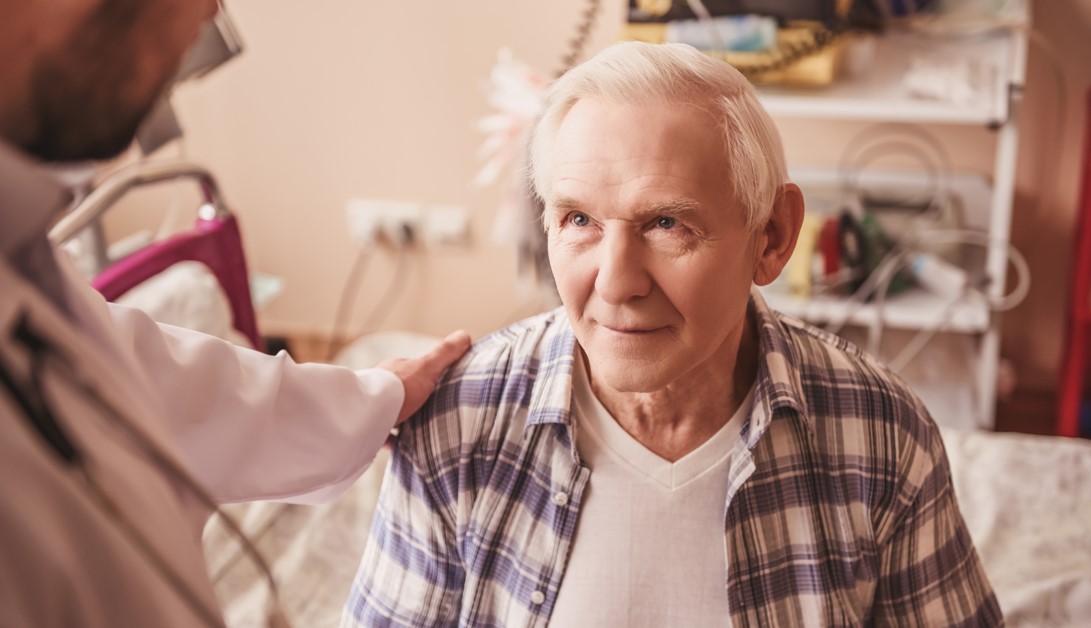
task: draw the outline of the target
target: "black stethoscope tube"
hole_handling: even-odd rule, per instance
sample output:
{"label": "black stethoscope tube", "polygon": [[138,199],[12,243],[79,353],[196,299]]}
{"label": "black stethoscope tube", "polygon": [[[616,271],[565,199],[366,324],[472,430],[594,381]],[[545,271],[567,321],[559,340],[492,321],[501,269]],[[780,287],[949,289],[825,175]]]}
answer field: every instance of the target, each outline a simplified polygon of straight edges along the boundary
{"label": "black stethoscope tube", "polygon": [[82,462],[82,456],[56,419],[45,399],[40,380],[41,356],[46,347],[36,335],[31,332],[24,315],[17,324],[13,337],[23,343],[31,352],[32,367],[31,372],[31,385],[29,389],[19,386],[7,364],[0,363],[0,379],[13,400],[20,406],[24,419],[62,461],[69,465]]}

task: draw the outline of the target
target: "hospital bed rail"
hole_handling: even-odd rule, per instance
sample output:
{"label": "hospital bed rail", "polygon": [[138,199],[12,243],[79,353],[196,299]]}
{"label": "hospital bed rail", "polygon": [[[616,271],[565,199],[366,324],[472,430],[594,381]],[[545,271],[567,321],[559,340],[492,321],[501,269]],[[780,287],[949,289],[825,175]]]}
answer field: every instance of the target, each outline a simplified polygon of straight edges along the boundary
{"label": "hospital bed rail", "polygon": [[90,225],[132,189],[146,185],[181,179],[193,179],[198,183],[204,202],[200,211],[202,218],[209,220],[230,215],[214,177],[207,169],[191,163],[180,161],[163,161],[159,162],[142,162],[125,167],[110,175],[97,186],[81,201],[76,204],[50,231],[50,239],[57,245],[64,243]]}
{"label": "hospital bed rail", "polygon": [[56,224],[49,234],[55,244],[60,244],[74,237],[86,228],[100,226],[98,220],[106,210],[115,205],[125,194],[136,187],[180,179],[193,179],[199,185],[202,197],[196,222],[190,230],[154,242],[100,268],[90,284],[109,301],[115,301],[130,290],[156,276],[179,262],[194,261],[204,264],[219,283],[231,311],[232,326],[244,335],[255,349],[264,350],[264,340],[259,332],[249,282],[249,275],[237,219],[227,208],[215,179],[209,171],[194,164],[178,161],[163,162],[141,162],[119,170],[106,178]]}

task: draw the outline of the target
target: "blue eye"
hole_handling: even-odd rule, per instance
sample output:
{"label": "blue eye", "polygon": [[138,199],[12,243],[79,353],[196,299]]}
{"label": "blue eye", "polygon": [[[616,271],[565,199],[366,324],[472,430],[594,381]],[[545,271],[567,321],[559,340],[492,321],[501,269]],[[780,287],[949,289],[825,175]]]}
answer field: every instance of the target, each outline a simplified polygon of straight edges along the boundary
{"label": "blue eye", "polygon": [[589,217],[584,214],[580,213],[574,213],[571,218],[571,221],[573,225],[580,227],[588,225],[590,221]]}
{"label": "blue eye", "polygon": [[666,229],[671,229],[677,225],[677,221],[675,218],[667,216],[661,216],[656,219],[656,224],[659,228]]}

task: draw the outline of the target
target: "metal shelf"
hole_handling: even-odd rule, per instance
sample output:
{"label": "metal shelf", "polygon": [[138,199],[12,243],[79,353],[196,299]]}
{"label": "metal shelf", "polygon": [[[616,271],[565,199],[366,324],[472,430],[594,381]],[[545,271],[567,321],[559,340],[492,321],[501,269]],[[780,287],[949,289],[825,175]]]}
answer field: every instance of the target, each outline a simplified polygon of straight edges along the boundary
{"label": "metal shelf", "polygon": [[[890,31],[860,46],[854,41],[845,51],[848,60],[866,60],[828,87],[759,86],[759,98],[772,116],[782,118],[976,126],[996,130],[993,170],[987,176],[955,174],[948,179],[949,189],[960,197],[964,212],[962,226],[985,233],[993,243],[970,263],[990,277],[989,296],[998,298],[1005,288],[1008,261],[1005,243],[1009,241],[1018,139],[1018,115],[1026,67],[1029,3],[1016,1],[998,18],[1008,26],[967,33],[973,22],[948,20],[945,25],[934,22],[926,28],[948,28],[947,34],[927,34],[923,29]],[[974,369],[964,378],[955,377],[967,398],[954,406],[935,396],[932,413],[944,423],[963,428],[992,426],[1000,345],[999,315],[992,313],[983,299],[965,299],[953,305],[946,299],[916,287],[886,298],[881,321],[885,328],[909,331],[932,328],[946,318],[944,340],[972,340]],[[761,290],[772,308],[817,325],[843,322],[852,329],[877,324],[880,314],[874,304],[856,304],[834,296],[799,297],[786,293],[787,285],[778,282]],[[917,63],[929,63],[931,59],[958,61],[973,86],[962,99],[954,99],[954,90],[937,89],[944,98],[929,99],[913,93],[905,80]],[[826,204],[834,211],[841,200],[842,180],[837,170],[792,167],[791,177],[811,200],[834,199]],[[928,186],[927,174],[862,172],[858,182],[861,186],[894,189]]]}
{"label": "metal shelf", "polygon": [[[759,86],[760,99],[771,115],[802,118],[925,123],[1000,125],[1009,119],[1009,90],[1011,85],[1020,83],[1022,58],[1025,54],[1025,41],[1008,31],[996,31],[990,34],[952,38],[927,35],[910,32],[891,32],[873,39],[874,51],[865,51],[869,59],[867,69],[842,78],[828,87],[808,88],[781,86]],[[922,56],[959,59],[976,68],[976,95],[968,103],[924,99],[912,95],[904,80],[911,68],[913,58]]]}
{"label": "metal shelf", "polygon": [[[947,191],[959,199],[965,227],[987,231],[991,225],[994,189],[986,176],[973,172],[953,172],[946,175]],[[810,212],[820,205],[821,201],[840,196],[845,174],[832,167],[804,165],[789,165],[789,178],[802,189]],[[927,173],[920,171],[869,169],[860,173],[855,180],[860,187],[867,189],[884,189],[913,190],[927,189],[932,183]]]}
{"label": "metal shelf", "polygon": [[[828,296],[802,297],[788,294],[774,286],[761,289],[770,308],[819,326],[844,321],[845,325],[868,326],[877,321],[878,311],[875,305],[870,303],[856,304],[843,298]],[[921,289],[912,288],[887,298],[882,313],[882,321],[885,328],[915,330],[935,327],[947,313],[950,301]],[[960,333],[985,333],[990,327],[990,311],[982,301],[962,301],[953,307],[944,331]]]}
{"label": "metal shelf", "polygon": [[[876,322],[877,311],[875,305],[850,303],[847,298],[829,295],[811,297],[788,294],[784,283],[778,282],[762,289],[767,301],[773,308],[811,323],[821,325],[843,320],[850,325],[869,325]],[[943,298],[922,289],[914,288],[888,297],[884,305],[883,324],[890,328],[913,330],[929,328],[939,323],[950,304]],[[993,190],[984,176],[974,173],[952,173],[948,179],[949,192],[958,196],[964,216],[964,227],[986,232],[990,224]],[[813,207],[815,198],[837,193],[841,185],[840,174],[836,169],[810,166],[795,166],[790,169],[790,179],[801,187],[809,207]],[[991,324],[990,313],[984,302],[964,301],[953,307],[945,330],[958,333],[985,333]],[[870,170],[861,173],[858,183],[866,188],[887,187],[902,189],[915,189],[928,185],[928,176],[922,172]],[[851,308],[852,314],[845,318]]]}

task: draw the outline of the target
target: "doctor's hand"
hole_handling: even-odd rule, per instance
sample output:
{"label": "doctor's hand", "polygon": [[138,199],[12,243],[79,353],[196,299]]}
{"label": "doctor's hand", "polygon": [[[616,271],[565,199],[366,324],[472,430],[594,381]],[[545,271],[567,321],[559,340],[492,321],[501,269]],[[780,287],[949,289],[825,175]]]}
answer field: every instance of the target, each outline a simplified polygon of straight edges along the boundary
{"label": "doctor's hand", "polygon": [[438,378],[445,369],[460,358],[471,346],[471,338],[465,331],[459,330],[447,336],[439,344],[422,357],[411,359],[398,359],[386,360],[376,366],[392,372],[401,379],[405,390],[405,394],[396,425],[403,423],[408,417],[421,408],[434,389]]}

